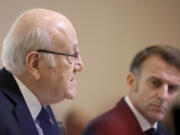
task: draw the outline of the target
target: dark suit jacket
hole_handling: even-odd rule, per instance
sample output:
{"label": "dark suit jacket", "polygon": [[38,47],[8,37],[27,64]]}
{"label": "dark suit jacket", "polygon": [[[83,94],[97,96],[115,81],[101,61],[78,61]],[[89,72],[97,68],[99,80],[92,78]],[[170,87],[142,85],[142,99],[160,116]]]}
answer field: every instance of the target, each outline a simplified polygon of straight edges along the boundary
{"label": "dark suit jacket", "polygon": [[[9,72],[4,68],[0,70],[0,135],[38,135],[38,132],[35,125],[32,117],[28,108],[16,82],[13,77],[11,73]],[[49,105],[48,108],[48,110],[55,123],[56,123],[56,121],[51,109]],[[57,125],[56,124],[56,129],[59,133],[58,129]]]}
{"label": "dark suit jacket", "polygon": [[[114,108],[100,116],[95,119],[89,123],[83,134],[84,135],[144,135],[144,134],[136,118],[133,113],[128,106],[124,100],[124,98],[120,100],[120,102]],[[162,135],[167,135],[167,134],[164,128],[158,123],[158,127],[159,133],[160,131]]]}

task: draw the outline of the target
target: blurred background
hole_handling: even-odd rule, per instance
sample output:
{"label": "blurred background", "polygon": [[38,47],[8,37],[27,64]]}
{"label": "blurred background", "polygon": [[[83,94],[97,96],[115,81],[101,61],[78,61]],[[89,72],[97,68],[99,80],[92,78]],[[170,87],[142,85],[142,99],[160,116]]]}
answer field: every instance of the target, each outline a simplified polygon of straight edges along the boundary
{"label": "blurred background", "polygon": [[80,53],[85,65],[84,71],[78,74],[77,81],[77,86],[78,94],[76,99],[72,100],[67,100],[52,106],[58,121],[63,121],[67,124],[68,118],[78,120],[83,119],[82,125],[85,124],[91,119],[114,106],[122,96],[125,96],[128,92],[126,85],[126,76],[128,72],[130,63],[133,57],[140,49],[153,44],[166,44],[178,47],[180,48],[180,37],[179,39],[180,31],[180,0],[87,0],[18,0],[14,1],[10,0],[0,0],[0,15],[1,19],[0,32],[0,43],[2,48],[2,42],[8,31],[18,15],[31,8],[46,8],[58,11],[63,14],[71,20],[77,31],[78,39],[79,41]]}

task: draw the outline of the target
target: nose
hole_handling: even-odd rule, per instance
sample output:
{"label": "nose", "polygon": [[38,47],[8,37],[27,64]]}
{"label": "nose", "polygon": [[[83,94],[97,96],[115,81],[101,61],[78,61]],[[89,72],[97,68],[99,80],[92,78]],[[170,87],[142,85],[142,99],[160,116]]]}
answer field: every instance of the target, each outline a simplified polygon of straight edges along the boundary
{"label": "nose", "polygon": [[158,96],[159,98],[164,100],[168,98],[168,93],[169,95],[168,90],[169,89],[167,84],[164,84],[160,90],[159,88]]}
{"label": "nose", "polygon": [[74,67],[76,72],[77,70],[79,72],[83,70],[84,66],[83,62],[80,56],[77,58],[77,62]]}

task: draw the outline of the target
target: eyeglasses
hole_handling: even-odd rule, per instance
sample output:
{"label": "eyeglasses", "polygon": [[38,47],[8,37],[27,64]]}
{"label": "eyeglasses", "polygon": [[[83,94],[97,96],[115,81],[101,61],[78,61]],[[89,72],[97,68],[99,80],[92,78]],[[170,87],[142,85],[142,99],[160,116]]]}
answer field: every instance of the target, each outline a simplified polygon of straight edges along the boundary
{"label": "eyeglasses", "polygon": [[40,49],[41,50],[36,50],[37,52],[48,53],[59,55],[68,56],[75,58],[73,59],[73,63],[74,65],[78,63],[79,62],[78,57],[79,59],[79,52],[77,52],[74,54],[70,54],[59,52],[52,51]]}
{"label": "eyeglasses", "polygon": [[46,50],[35,50],[38,52],[46,53],[50,53],[60,55],[68,56],[76,58],[80,57],[79,56],[79,54],[78,53],[74,54],[70,54],[59,52],[52,51]]}

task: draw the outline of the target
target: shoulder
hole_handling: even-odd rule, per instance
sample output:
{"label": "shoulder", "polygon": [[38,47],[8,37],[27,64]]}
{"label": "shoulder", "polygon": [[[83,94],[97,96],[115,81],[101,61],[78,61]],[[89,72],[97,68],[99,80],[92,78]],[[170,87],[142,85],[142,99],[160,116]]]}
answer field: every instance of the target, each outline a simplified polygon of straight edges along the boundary
{"label": "shoulder", "polygon": [[[83,135],[120,135],[142,135],[143,133],[137,120],[133,113],[128,106],[124,100],[124,99],[125,98],[121,99],[115,107],[103,114],[99,116],[90,122],[85,130]],[[130,129],[132,130],[129,130]]]}
{"label": "shoulder", "polygon": [[122,110],[121,106],[117,106],[119,105],[116,106],[110,110],[99,116],[90,122],[86,128],[83,135],[117,135],[121,133],[122,134],[124,129],[124,131],[127,130],[128,121],[126,121],[126,116],[124,112],[126,110]]}
{"label": "shoulder", "polygon": [[0,109],[1,107],[0,116],[0,134],[17,135],[17,134],[21,135],[19,125],[18,127],[18,123],[15,117],[14,106],[14,105],[6,96],[1,90],[0,88]]}
{"label": "shoulder", "polygon": [[[16,100],[17,100],[22,97],[17,94],[20,92],[17,92],[17,86],[13,86],[16,85],[14,80],[13,79],[12,74],[7,71],[4,68],[0,70],[0,110],[1,108],[0,113],[0,134],[3,134],[5,132],[7,134],[11,135],[11,131],[13,133],[12,131],[16,131],[20,131],[18,124],[18,123],[15,116]],[[14,135],[16,135],[16,133],[14,132]],[[19,132],[17,133],[21,134]]]}
{"label": "shoulder", "polygon": [[6,120],[10,119],[13,115],[14,108],[15,106],[14,102],[12,102],[10,98],[4,93],[2,89],[0,89],[0,109],[1,107],[0,116],[0,123],[2,123],[2,121],[6,119]]}

